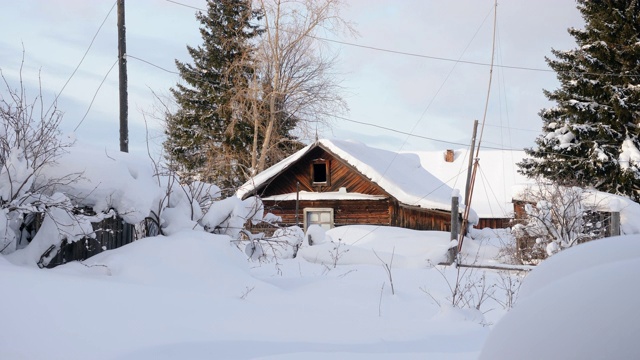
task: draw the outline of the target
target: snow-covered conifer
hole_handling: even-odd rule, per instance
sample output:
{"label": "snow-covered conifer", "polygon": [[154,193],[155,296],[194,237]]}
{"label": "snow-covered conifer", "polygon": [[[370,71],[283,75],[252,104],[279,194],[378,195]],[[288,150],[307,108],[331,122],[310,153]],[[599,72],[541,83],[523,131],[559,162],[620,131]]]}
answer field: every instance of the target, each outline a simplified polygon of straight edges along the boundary
{"label": "snow-covered conifer", "polygon": [[585,21],[584,29],[571,28],[567,31],[576,39],[577,47],[569,51],[551,50],[556,59],[547,59],[549,66],[556,72],[561,86],[553,91],[544,91],[547,98],[557,104],[553,107],[541,110],[540,115],[543,121],[543,134],[536,139],[537,147],[526,150],[531,157],[519,164],[523,174],[534,177],[541,176],[563,185],[577,185],[628,196],[636,200],[640,199],[640,141],[638,137],[640,131],[640,2],[636,0],[606,1],[578,0],[578,8]]}
{"label": "snow-covered conifer", "polygon": [[188,180],[197,179],[217,184],[223,189],[232,189],[246,181],[246,158],[252,141],[253,129],[245,122],[239,121],[234,99],[239,88],[246,88],[249,80],[252,76],[249,41],[258,34],[257,26],[252,24],[259,14],[251,9],[251,2],[246,0],[234,0],[228,1],[208,0],[206,12],[198,12],[196,18],[201,24],[200,31],[203,43],[196,47],[186,46],[192,59],[192,63],[184,63],[176,60],[176,65],[183,81],[170,90],[178,106],[175,112],[166,114],[166,139],[164,146],[171,164],[177,170]]}

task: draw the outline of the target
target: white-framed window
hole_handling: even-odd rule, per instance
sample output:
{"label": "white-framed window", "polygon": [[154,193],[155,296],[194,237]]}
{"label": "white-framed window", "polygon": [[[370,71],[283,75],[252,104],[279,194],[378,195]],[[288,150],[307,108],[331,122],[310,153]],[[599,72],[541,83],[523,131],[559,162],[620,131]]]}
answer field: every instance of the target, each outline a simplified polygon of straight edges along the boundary
{"label": "white-framed window", "polygon": [[304,208],[304,226],[305,232],[310,225],[319,225],[326,230],[328,230],[334,227],[334,212],[332,208]]}

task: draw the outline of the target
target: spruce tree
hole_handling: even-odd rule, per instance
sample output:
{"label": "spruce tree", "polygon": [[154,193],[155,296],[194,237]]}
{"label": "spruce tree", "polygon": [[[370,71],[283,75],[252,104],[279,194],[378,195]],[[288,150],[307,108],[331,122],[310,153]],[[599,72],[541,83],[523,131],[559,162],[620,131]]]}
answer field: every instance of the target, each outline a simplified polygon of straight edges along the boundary
{"label": "spruce tree", "polygon": [[238,89],[246,89],[252,75],[251,54],[252,50],[251,39],[260,34],[253,21],[259,18],[259,13],[252,10],[250,0],[207,0],[207,13],[197,12],[196,17],[201,24],[200,31],[203,43],[196,47],[186,46],[193,63],[175,62],[183,82],[170,89],[178,107],[177,111],[167,115],[164,147],[171,167],[180,172],[185,181],[200,180],[211,182],[230,192],[246,180],[247,155],[252,141],[253,129],[250,125],[238,119],[237,99]]}
{"label": "spruce tree", "polygon": [[569,28],[568,33],[574,37],[577,44],[575,49],[567,51],[551,50],[556,59],[547,58],[547,63],[557,74],[560,84],[558,89],[544,92],[547,98],[556,103],[554,107],[539,112],[543,122],[543,134],[536,139],[536,148],[525,150],[532,158],[519,163],[521,173],[532,177],[541,176],[562,185],[576,185],[595,188],[602,191],[624,195],[639,201],[640,179],[639,127],[640,123],[640,6],[638,0],[578,0],[578,8],[585,22],[585,29]]}

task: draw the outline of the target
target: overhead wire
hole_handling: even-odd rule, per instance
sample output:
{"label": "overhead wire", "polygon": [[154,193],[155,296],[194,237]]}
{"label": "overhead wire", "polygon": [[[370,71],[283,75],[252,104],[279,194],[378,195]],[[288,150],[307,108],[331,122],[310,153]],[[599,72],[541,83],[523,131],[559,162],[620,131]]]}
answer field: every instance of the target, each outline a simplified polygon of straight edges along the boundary
{"label": "overhead wire", "polygon": [[[309,34],[304,35],[321,41],[334,43],[354,47],[406,56],[428,59],[433,60],[488,67],[492,66],[490,63],[457,59],[445,57],[421,54],[373,46],[360,44],[322,37]],[[605,73],[584,72],[576,71],[558,71],[550,69],[513,65],[493,64],[494,68],[511,69],[516,70],[540,72],[551,73],[565,73],[569,74],[573,73],[587,75],[609,76],[626,77],[636,77],[640,76],[635,74]],[[189,8],[201,11],[207,11],[201,8],[182,3],[174,0],[164,0],[164,1]],[[282,28],[281,31],[287,31]]]}
{"label": "overhead wire", "polygon": [[201,11],[205,11],[207,10],[203,9],[193,6],[176,1],[170,0],[164,0],[170,3],[176,4],[182,6],[193,9]]}
{"label": "overhead wire", "polygon": [[84,115],[76,127],[74,128],[74,132],[77,131],[77,130],[84,121],[88,114],[96,98],[99,91],[106,80],[108,76],[118,62],[117,58],[105,75],[102,80],[94,94],[92,99]]}
{"label": "overhead wire", "polygon": [[[454,63],[453,65],[440,85],[415,123],[407,134],[400,149],[401,152],[408,140],[409,136],[412,136],[418,126],[422,120],[449,79],[450,78],[458,63]],[[462,58],[481,29],[490,13],[489,12],[475,32],[461,53],[458,59],[462,59]],[[385,175],[392,165],[393,161],[395,157],[389,164],[386,168],[381,175],[382,178]]]}
{"label": "overhead wire", "polygon": [[[322,41],[335,43],[355,47],[407,56],[443,61],[482,66],[492,66],[492,64],[482,62],[461,60],[461,58],[455,59],[401,51],[359,44],[311,35],[305,35]],[[621,77],[630,77],[639,75],[614,73],[600,73],[572,71],[557,71],[550,69],[545,69],[530,67],[499,64],[493,64],[493,68],[508,69],[554,73],[579,73],[585,75],[610,76]],[[342,118],[343,120],[379,128],[390,131],[401,133],[406,135],[408,133],[373,124]],[[469,146],[467,144],[426,137],[422,137],[418,135],[408,135],[427,139],[429,140],[457,145]],[[192,6],[173,0],[164,0],[166,1],[175,4],[202,11],[207,11],[204,9]],[[481,148],[490,149],[512,151],[521,151],[521,149],[481,146]],[[528,131],[538,133],[538,130],[515,128],[509,126],[505,127],[510,130]],[[138,58],[137,59],[171,73],[178,74],[177,72],[167,70]],[[562,154],[560,156],[571,158],[585,158],[570,155]],[[493,125],[485,123],[485,126],[505,128],[501,125]]]}
{"label": "overhead wire", "polygon": [[[407,142],[410,135],[411,137],[416,129],[435,100],[452,74],[459,62],[454,62],[452,67],[441,84],[440,85],[422,113],[411,129],[411,130],[406,136],[400,149],[400,152]],[[458,60],[461,60],[475,38],[491,13],[490,11],[478,27],[470,40],[459,56]],[[416,205],[430,195],[447,184],[443,182],[433,190],[417,199],[412,205]],[[400,154],[396,152],[393,158],[379,177],[384,177],[391,167],[393,163]],[[356,243],[363,238],[362,237],[353,242]]]}
{"label": "overhead wire", "polygon": [[98,35],[117,4],[115,0],[112,6],[95,33],[88,47],[84,53],[81,59],[61,89],[56,96],[48,111],[52,110],[51,109],[57,101],[59,97],[65,89],[66,87],[74,76],[81,65],[92,47]]}
{"label": "overhead wire", "polygon": [[[507,101],[506,78],[504,69],[498,68],[498,74],[501,81],[497,82],[503,86],[497,86],[501,96],[498,96],[501,102],[504,96],[504,108],[506,119],[507,140],[508,144],[504,144],[505,137],[503,133],[504,127],[503,128],[502,106],[500,106],[500,117],[499,115],[500,122],[501,146],[506,147],[513,147],[512,138],[512,131],[509,113],[509,102]],[[503,152],[501,157],[502,163],[502,169],[504,176],[509,176],[506,170],[508,164],[514,164],[514,155],[512,151],[507,154]],[[499,22],[497,22],[497,28],[498,60],[501,64],[503,62],[502,53],[502,46]],[[506,182],[502,181],[502,189],[503,193],[507,194]],[[511,179],[514,184],[516,174],[511,171]],[[508,161],[504,158],[508,157]]]}
{"label": "overhead wire", "polygon": [[[375,124],[367,122],[355,120],[332,114],[329,115],[341,120],[354,123],[377,128],[384,130],[427,140],[439,142],[447,144],[463,146],[463,147],[467,147],[471,144],[466,143],[440,139],[416,134],[403,131]],[[127,54],[127,58],[135,59],[168,73],[179,75],[181,73],[170,70],[133,55]],[[507,148],[499,146],[489,146],[481,144],[480,148],[486,150],[494,150],[516,152],[520,152],[524,150],[523,148]],[[553,153],[553,154],[567,158],[584,159],[587,157],[563,154],[559,154]],[[513,129],[525,131],[535,131],[535,130],[512,128]],[[489,142],[485,139],[484,144],[490,143],[499,145],[501,144]],[[196,81],[203,81],[203,80],[191,78]],[[499,125],[494,125],[486,124],[486,126],[497,126]]]}
{"label": "overhead wire", "polygon": [[491,58],[491,66],[489,70],[489,82],[487,90],[485,105],[479,138],[477,144],[477,149],[471,149],[476,151],[475,158],[471,175],[468,183],[468,188],[466,193],[464,213],[462,219],[462,224],[457,247],[458,258],[460,255],[465,236],[465,229],[468,223],[469,213],[474,191],[474,184],[478,167],[479,159],[479,152],[481,147],[488,108],[492,84],[493,72],[493,68],[495,56],[497,21],[497,0],[494,0],[494,15],[492,41]]}

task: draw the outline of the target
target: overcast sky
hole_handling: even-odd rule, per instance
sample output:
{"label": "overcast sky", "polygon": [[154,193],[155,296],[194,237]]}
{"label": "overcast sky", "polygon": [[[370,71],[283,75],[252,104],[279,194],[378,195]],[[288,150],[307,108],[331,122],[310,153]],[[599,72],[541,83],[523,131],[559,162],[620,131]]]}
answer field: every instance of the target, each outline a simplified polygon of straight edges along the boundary
{"label": "overcast sky", "polygon": [[[327,45],[341,57],[337,71],[341,76],[350,112],[343,117],[354,121],[334,119],[332,129],[320,129],[320,136],[360,140],[370,145],[395,150],[424,150],[457,148],[469,143],[474,119],[482,119],[489,81],[489,66],[442,60],[447,59],[486,64],[491,62],[491,41],[493,25],[493,0],[346,0],[343,17],[354,23],[359,36],[337,38],[342,41],[365,47],[331,43]],[[558,85],[554,72],[549,72],[543,57],[550,56],[551,49],[571,49],[576,45],[566,31],[568,27],[583,27],[583,22],[573,0],[504,0],[498,3],[496,65],[546,70],[542,71],[495,67],[483,143],[487,147],[520,149],[532,145],[541,128],[538,112],[549,105],[541,89],[555,89]],[[115,4],[115,0],[5,0],[0,18],[3,34],[0,38],[1,70],[12,86],[18,86],[18,71],[25,48],[23,79],[31,95],[35,95],[39,71],[46,101],[51,102],[60,91],[82,58],[102,22]],[[165,0],[128,0],[126,4],[127,54],[147,61],[128,58],[130,151],[139,151],[145,148],[144,112],[153,113],[154,100],[152,91],[163,96],[179,80],[178,76],[148,64],[175,71],[174,60],[190,61],[185,46],[201,44],[194,9]],[[64,112],[63,133],[75,132],[79,140],[114,149],[118,149],[118,75],[117,66],[110,72],[98,93],[98,86],[117,59],[117,15],[114,7],[80,67],[58,99],[58,108]],[[162,123],[147,116],[155,148],[162,140]],[[189,6],[206,8],[206,0],[175,0]],[[427,56],[420,57],[363,48],[370,47]],[[80,124],[95,94],[95,100],[85,120]]]}

